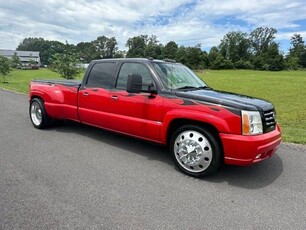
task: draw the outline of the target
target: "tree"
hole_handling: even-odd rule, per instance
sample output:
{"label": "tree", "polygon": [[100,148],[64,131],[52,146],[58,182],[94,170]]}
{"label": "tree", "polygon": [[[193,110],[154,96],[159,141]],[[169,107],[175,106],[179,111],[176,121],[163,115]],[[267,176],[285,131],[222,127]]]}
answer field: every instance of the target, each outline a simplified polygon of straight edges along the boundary
{"label": "tree", "polygon": [[265,27],[266,28],[260,27],[258,28],[257,28],[250,33],[250,41],[255,55],[259,55],[259,54],[267,52],[268,49],[271,44],[272,44],[275,37],[274,35],[278,32],[277,31],[275,28],[271,28]]}
{"label": "tree", "polygon": [[45,41],[43,38],[35,38],[30,37],[23,39],[20,43],[17,48],[17,50],[24,51],[40,51]]}
{"label": "tree", "polygon": [[65,44],[62,43],[58,41],[53,41],[45,40],[42,38],[35,38],[30,37],[23,39],[24,40],[20,43],[16,49],[16,50],[25,51],[36,51],[40,52],[40,56],[41,62],[44,65],[49,65],[51,60],[52,56],[57,53],[61,53],[66,49]]}
{"label": "tree", "polygon": [[208,58],[209,54],[205,51],[203,51],[201,57],[202,55],[201,60],[202,58],[201,67],[203,69],[209,68],[210,65],[209,60],[209,56]]}
{"label": "tree", "polygon": [[299,57],[299,64],[304,68],[306,68],[306,48],[305,46],[304,52],[301,53]]}
{"label": "tree", "polygon": [[208,55],[209,64],[211,69],[222,69],[222,63],[224,62],[224,58],[221,54],[217,47],[215,46],[211,48]]}
{"label": "tree", "polygon": [[115,52],[114,58],[124,58],[126,54],[126,51],[118,50]]}
{"label": "tree", "polygon": [[189,67],[193,69],[199,69],[201,66],[202,58],[202,54],[201,45],[199,44],[195,45],[197,46],[191,47],[187,47],[185,51],[185,64]]}
{"label": "tree", "polygon": [[162,51],[164,47],[157,39],[158,38],[154,35],[149,36],[147,35],[140,35],[128,39],[127,44],[126,42],[126,47],[128,47],[128,51],[126,55],[126,57],[130,58],[134,57],[143,58],[148,58],[163,59]]}
{"label": "tree", "polygon": [[163,54],[164,58],[169,59],[175,59],[177,55],[178,49],[178,45],[173,41],[169,41],[171,42],[168,42],[165,46],[163,50]]}
{"label": "tree", "polygon": [[105,36],[98,36],[96,40],[92,41],[92,42],[96,49],[96,52],[99,54],[100,58],[112,58],[114,55],[117,48],[117,42],[115,38],[114,37],[110,38],[108,38]]}
{"label": "tree", "polygon": [[29,62],[31,68],[35,68],[37,63],[32,57],[31,59],[30,57]]}
{"label": "tree", "polygon": [[294,55],[295,56],[299,56],[300,53],[305,49],[304,44],[304,42],[302,36],[299,34],[294,34],[291,38],[291,42],[292,48],[289,49],[290,54]]}
{"label": "tree", "polygon": [[79,62],[79,61],[76,54],[72,54],[66,51],[65,52],[61,54],[57,53],[58,54],[53,55],[52,59],[51,70],[60,74],[60,76],[66,79],[73,79],[81,72],[80,68],[77,67],[77,65]]}
{"label": "tree", "polygon": [[260,27],[252,31],[250,35],[250,39],[254,55],[252,59],[252,63],[255,69],[262,70],[271,70],[275,71],[278,70],[282,70],[285,66],[283,59],[283,55],[280,53],[278,44],[274,42],[275,35],[277,32],[277,30],[273,28],[264,27]]}
{"label": "tree", "polygon": [[279,45],[275,42],[271,44],[266,52],[253,57],[253,61],[254,67],[255,69],[262,70],[279,71],[284,69],[285,67],[284,59],[283,56],[279,50]]}
{"label": "tree", "polygon": [[105,56],[112,58],[114,57],[115,53],[118,49],[117,44],[118,44],[115,37],[112,37],[108,39],[106,43],[106,47],[107,49],[106,53],[107,55]]}
{"label": "tree", "polygon": [[289,49],[289,53],[286,59],[286,62],[289,68],[292,69],[296,69],[300,67],[306,67],[306,49],[302,36],[299,34],[294,34],[291,38],[291,43],[292,47]]}
{"label": "tree", "polygon": [[16,68],[20,66],[21,64],[20,58],[18,57],[16,51],[12,57],[11,61],[13,69],[14,68]]}
{"label": "tree", "polygon": [[247,34],[242,32],[236,31],[238,32],[234,31],[226,34],[221,41],[221,42],[220,46],[219,44],[220,52],[225,59],[225,60],[229,60],[230,62],[234,63],[235,67],[239,68],[244,66],[244,62],[248,61],[250,57],[251,53],[250,52],[250,41]]}
{"label": "tree", "polygon": [[265,70],[275,71],[279,71],[284,69],[284,60],[283,56],[280,52],[279,50],[279,46],[277,43],[273,42],[269,47],[265,55],[267,56],[265,58],[266,62],[263,67],[264,67]]}
{"label": "tree", "polygon": [[164,48],[162,44],[158,44],[159,41],[158,41],[156,36],[155,35],[151,35],[151,37],[148,37],[147,42],[145,49],[145,57],[150,58],[159,59],[157,58],[163,59],[162,54],[162,49]]}
{"label": "tree", "polygon": [[11,62],[8,58],[1,55],[0,56],[0,72],[2,76],[3,80],[3,83],[7,83],[6,78],[6,77],[9,73],[11,70]]}
{"label": "tree", "polygon": [[[198,44],[193,47],[188,47],[180,46],[175,53],[176,53],[176,57],[175,58],[177,61],[182,63],[192,69],[201,69],[204,67],[209,67],[209,62],[210,64],[209,58],[207,53],[202,51],[201,48],[201,44]],[[166,45],[168,50],[170,48],[169,43]],[[172,48],[175,48],[174,44],[173,47],[171,44]],[[176,49],[171,49],[174,50]]]}
{"label": "tree", "polygon": [[99,53],[96,49],[96,48],[92,42],[81,42],[77,44],[76,47],[79,58],[83,63],[88,63],[93,60],[101,58]]}
{"label": "tree", "polygon": [[130,58],[131,57],[146,57],[145,52],[145,51],[147,44],[148,39],[148,35],[140,35],[132,38],[129,38],[126,44],[126,47],[128,47],[128,51],[126,56]]}
{"label": "tree", "polygon": [[65,44],[62,43],[58,41],[46,41],[43,45],[41,49],[40,51],[39,49],[41,61],[43,65],[48,65],[50,64],[52,60],[52,56],[57,53],[63,53],[65,49]]}
{"label": "tree", "polygon": [[182,64],[186,63],[186,47],[182,46],[180,46],[177,51],[176,56],[176,60],[179,62],[184,63]]}

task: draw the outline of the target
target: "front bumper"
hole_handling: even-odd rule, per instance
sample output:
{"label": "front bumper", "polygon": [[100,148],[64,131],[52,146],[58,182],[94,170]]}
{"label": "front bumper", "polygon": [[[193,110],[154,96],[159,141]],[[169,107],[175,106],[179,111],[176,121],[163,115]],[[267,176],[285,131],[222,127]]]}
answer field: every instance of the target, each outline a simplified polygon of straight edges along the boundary
{"label": "front bumper", "polygon": [[277,124],[276,130],[264,134],[253,136],[236,135],[230,134],[221,133],[220,136],[223,145],[224,157],[224,161],[226,164],[239,165],[243,166],[252,164],[263,160],[268,158],[272,156],[278,148],[281,142],[281,133],[280,128]]}

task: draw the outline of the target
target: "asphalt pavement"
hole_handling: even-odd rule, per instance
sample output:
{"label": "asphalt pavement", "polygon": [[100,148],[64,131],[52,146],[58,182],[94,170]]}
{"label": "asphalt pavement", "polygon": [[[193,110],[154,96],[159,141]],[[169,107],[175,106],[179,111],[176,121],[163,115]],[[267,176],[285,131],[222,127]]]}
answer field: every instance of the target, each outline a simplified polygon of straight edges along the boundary
{"label": "asphalt pavement", "polygon": [[26,95],[0,90],[0,229],[185,229],[306,229],[306,147],[297,145],[283,144],[272,158],[258,164],[248,167],[225,166],[215,175],[202,179],[197,179],[184,175],[175,168],[168,152],[167,148],[150,143],[119,135],[77,123],[67,122],[60,126],[44,130],[37,130],[31,124],[28,113],[28,99]]}

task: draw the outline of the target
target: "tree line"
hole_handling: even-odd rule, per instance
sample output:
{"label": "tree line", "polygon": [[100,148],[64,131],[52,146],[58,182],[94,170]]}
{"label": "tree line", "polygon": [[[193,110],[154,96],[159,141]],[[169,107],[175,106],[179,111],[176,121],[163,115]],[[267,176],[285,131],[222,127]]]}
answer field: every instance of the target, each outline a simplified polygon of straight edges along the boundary
{"label": "tree line", "polygon": [[232,31],[227,33],[221,40],[219,45],[211,48],[209,52],[202,51],[200,43],[192,47],[179,46],[175,41],[170,41],[164,45],[160,43],[155,35],[141,35],[129,38],[126,43],[127,52],[118,50],[118,44],[115,37],[109,38],[105,36],[101,36],[90,42],[81,42],[76,45],[46,40],[42,38],[26,38],[18,45],[17,50],[22,50],[39,51],[42,64],[49,65],[60,57],[59,54],[71,55],[76,62],[88,63],[92,60],[106,58],[137,57],[164,59],[173,59],[186,65],[193,69],[248,69],[277,71],[285,69],[291,69],[306,68],[306,48],[301,34],[294,34],[291,38],[291,46],[286,56],[279,50],[279,45],[275,40],[275,36],[277,32],[276,28],[258,27],[248,34],[240,31]]}

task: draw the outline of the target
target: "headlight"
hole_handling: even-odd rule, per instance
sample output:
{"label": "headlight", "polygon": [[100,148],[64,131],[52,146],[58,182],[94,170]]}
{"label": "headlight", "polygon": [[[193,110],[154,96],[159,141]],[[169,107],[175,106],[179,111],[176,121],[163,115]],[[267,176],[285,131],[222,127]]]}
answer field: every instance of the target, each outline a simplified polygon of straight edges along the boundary
{"label": "headlight", "polygon": [[242,134],[245,135],[254,135],[261,134],[263,133],[263,129],[261,117],[259,112],[257,111],[246,111],[242,110],[241,112],[242,118]]}

